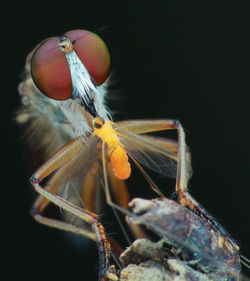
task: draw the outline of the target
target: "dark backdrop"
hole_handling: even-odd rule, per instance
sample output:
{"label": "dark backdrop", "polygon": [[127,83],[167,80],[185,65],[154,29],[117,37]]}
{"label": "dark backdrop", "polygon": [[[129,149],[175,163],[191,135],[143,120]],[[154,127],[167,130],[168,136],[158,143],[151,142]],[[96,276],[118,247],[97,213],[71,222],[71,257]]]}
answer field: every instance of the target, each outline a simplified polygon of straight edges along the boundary
{"label": "dark backdrop", "polygon": [[19,4],[1,11],[6,16],[1,24],[1,89],[2,151],[1,222],[1,230],[5,235],[1,242],[1,254],[3,258],[1,273],[5,280],[95,280],[98,263],[95,254],[95,245],[85,251],[71,246],[65,242],[65,234],[59,231],[47,228],[36,223],[30,218],[29,211],[34,193],[28,183],[29,172],[25,168],[25,160],[21,151],[21,134],[13,120],[13,112],[17,109],[19,102],[17,87],[27,53],[44,38],[77,28],[96,30],[106,42],[111,52],[114,84],[111,89],[109,105],[115,113],[115,120],[138,118],[179,118],[186,129],[187,142],[191,149],[194,174],[190,184],[191,192],[226,228],[233,237],[240,242],[243,255],[250,257],[249,241],[250,233],[249,221],[250,207],[250,123],[249,97],[250,89],[250,45],[250,24],[249,20],[250,6],[247,1],[233,1],[224,5],[217,1],[201,3],[197,1],[155,1],[150,4],[127,4],[117,1],[112,5],[104,1],[100,3],[92,1],[76,3],[62,3],[56,6],[46,6],[41,0],[32,5]]}

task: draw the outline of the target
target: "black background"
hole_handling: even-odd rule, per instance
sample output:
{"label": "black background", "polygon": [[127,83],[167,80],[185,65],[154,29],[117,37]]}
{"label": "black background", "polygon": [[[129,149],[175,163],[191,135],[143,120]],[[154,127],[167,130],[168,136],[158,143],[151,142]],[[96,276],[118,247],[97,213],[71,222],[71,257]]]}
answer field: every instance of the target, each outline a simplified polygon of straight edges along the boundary
{"label": "black background", "polygon": [[226,4],[216,1],[203,2],[197,1],[155,1],[150,4],[130,4],[117,1],[112,4],[105,1],[98,3],[93,1],[83,2],[60,3],[56,6],[46,6],[40,1],[31,6],[24,3],[7,8],[5,20],[1,24],[1,94],[2,146],[1,157],[2,163],[1,208],[1,232],[5,234],[0,243],[2,259],[1,280],[96,280],[96,272],[98,261],[95,255],[95,247],[78,250],[66,242],[64,233],[38,224],[31,219],[29,211],[34,193],[28,183],[29,173],[25,167],[26,162],[21,151],[22,136],[13,119],[13,114],[19,104],[17,89],[27,53],[38,43],[45,38],[54,35],[59,35],[69,30],[78,28],[96,31],[108,45],[112,57],[113,83],[110,95],[110,108],[115,112],[114,119],[118,120],[137,118],[177,118],[182,122],[186,131],[187,142],[192,152],[193,177],[190,183],[191,193],[200,202],[222,223],[233,237],[240,242],[243,255],[250,257],[249,239],[250,235],[249,219],[250,209],[250,108],[249,98],[250,90],[250,24],[249,20],[250,6],[249,1],[233,1]]}

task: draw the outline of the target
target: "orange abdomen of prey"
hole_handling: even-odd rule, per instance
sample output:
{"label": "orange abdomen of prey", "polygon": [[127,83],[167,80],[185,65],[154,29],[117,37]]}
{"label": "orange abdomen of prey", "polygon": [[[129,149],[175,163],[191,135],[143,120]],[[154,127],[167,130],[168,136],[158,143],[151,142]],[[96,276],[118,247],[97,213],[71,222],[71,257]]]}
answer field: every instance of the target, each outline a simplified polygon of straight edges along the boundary
{"label": "orange abdomen of prey", "polygon": [[109,151],[109,152],[111,163],[115,176],[120,179],[123,180],[127,179],[130,175],[131,173],[131,169],[127,154],[125,150],[119,145],[118,145],[113,149]]}
{"label": "orange abdomen of prey", "polygon": [[125,150],[122,146],[120,142],[116,132],[113,128],[113,123],[110,121],[106,121],[98,117],[94,119],[93,124],[95,132],[96,135],[107,145],[108,149],[108,153],[115,176],[120,179],[123,180],[127,179],[130,175],[131,173],[131,169],[130,164],[128,161],[128,156]]}

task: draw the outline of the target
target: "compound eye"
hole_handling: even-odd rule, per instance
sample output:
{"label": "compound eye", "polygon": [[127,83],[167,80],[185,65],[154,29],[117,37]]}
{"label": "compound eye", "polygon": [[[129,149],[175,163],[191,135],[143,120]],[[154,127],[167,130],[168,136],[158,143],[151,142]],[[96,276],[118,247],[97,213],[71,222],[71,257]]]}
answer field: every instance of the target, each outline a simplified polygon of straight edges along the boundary
{"label": "compound eye", "polygon": [[107,47],[104,42],[100,37],[93,33],[85,30],[73,30],[68,32],[64,34],[70,39],[70,41],[73,43],[74,49],[80,59],[88,71],[90,75],[97,84],[100,85],[105,82],[109,74],[110,66],[110,55]]}
{"label": "compound eye", "polygon": [[31,74],[34,82],[38,89],[45,95],[50,98],[57,100],[65,100],[71,98],[72,88],[72,84],[70,72],[66,57],[58,45],[57,38],[49,38],[40,44],[35,51],[32,57],[31,62]]}

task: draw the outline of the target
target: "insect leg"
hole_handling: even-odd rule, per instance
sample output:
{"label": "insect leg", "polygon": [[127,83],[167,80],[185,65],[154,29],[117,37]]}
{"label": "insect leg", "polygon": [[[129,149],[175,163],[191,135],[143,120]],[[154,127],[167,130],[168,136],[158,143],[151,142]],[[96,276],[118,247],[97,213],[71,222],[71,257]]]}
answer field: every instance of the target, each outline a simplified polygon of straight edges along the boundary
{"label": "insect leg", "polygon": [[188,192],[187,187],[188,179],[187,170],[186,151],[185,134],[181,124],[177,130],[178,134],[179,147],[177,157],[178,157],[177,166],[178,164],[177,171],[176,188],[176,192],[178,196],[179,203],[193,211],[201,217],[202,217],[217,229],[221,232],[221,237],[220,242],[221,248],[225,242],[229,250],[233,250],[234,247],[239,249],[238,245],[232,240],[227,232],[214,218],[210,213],[205,210],[205,208],[200,205]]}
{"label": "insect leg", "polygon": [[82,138],[76,138],[68,143],[64,146],[52,157],[46,162],[35,172],[31,178],[31,182],[33,178],[34,179],[35,179],[39,182],[45,178],[52,173],[52,172],[61,167],[65,164],[70,160],[83,148],[84,144],[81,139]]}
{"label": "insect leg", "polygon": [[213,224],[216,224],[211,215],[208,214],[203,207],[201,207],[199,203],[195,200],[192,197],[188,192],[187,188],[188,178],[187,170],[186,151],[185,133],[183,128],[181,124],[179,124],[177,128],[178,135],[178,139],[177,166],[176,191],[178,198],[179,203],[187,207],[195,212],[209,221]]}
{"label": "insect leg", "polygon": [[[110,249],[110,245],[106,237],[102,224],[100,223],[97,215],[85,209],[80,208],[73,204],[54,194],[56,191],[56,179],[58,179],[63,169],[59,171],[59,175],[55,174],[55,178],[53,180],[53,184],[47,187],[47,190],[42,188],[40,182],[54,171],[66,164],[75,155],[80,151],[84,144],[82,142],[80,138],[78,138],[66,145],[48,161],[37,170],[31,178],[30,181],[34,189],[42,196],[46,198],[47,202],[41,197],[35,202],[33,210],[33,216],[39,221],[45,224],[61,229],[81,234],[88,237],[93,240],[95,240],[98,246],[100,262],[99,276],[99,280],[105,280],[105,276],[109,265]],[[40,215],[41,211],[45,208],[49,201],[78,217],[91,225],[93,231],[86,231],[69,224],[46,218]]]}
{"label": "insect leg", "polygon": [[[85,209],[83,209],[65,200],[59,196],[52,194],[46,190],[41,187],[38,181],[32,178],[31,183],[33,187],[36,191],[47,199],[51,202],[78,217],[91,225],[92,231],[95,235],[95,240],[91,236],[87,236],[96,241],[98,247],[99,253],[100,264],[99,273],[99,280],[105,280],[106,272],[108,268],[109,264],[110,250],[110,245],[106,237],[103,226],[99,221],[99,219],[97,215]],[[67,226],[65,230],[71,231],[74,229]],[[60,225],[64,225],[65,227],[66,223]],[[76,231],[72,232],[80,233]],[[56,227],[59,228],[61,227]]]}
{"label": "insect leg", "polygon": [[155,139],[154,141],[169,150],[175,153],[177,152],[177,159],[176,157],[177,165],[176,188],[175,187],[178,198],[178,201],[183,205],[188,207],[194,210],[196,207],[202,214],[203,212],[199,206],[199,205],[191,196],[187,191],[187,186],[189,178],[189,169],[188,165],[190,165],[190,154],[185,142],[185,134],[183,128],[181,124],[178,120],[164,119],[162,120],[139,120],[127,121],[119,122],[119,124],[126,128],[130,131],[137,134],[174,129],[178,130],[177,131],[178,137],[178,146],[175,145],[167,140],[159,140]]}
{"label": "insect leg", "polygon": [[[107,172],[112,192],[118,205],[123,208],[128,210],[128,205],[130,201],[130,197],[129,195],[127,186],[124,180],[121,180],[117,178],[114,174],[111,166],[109,162],[107,165]],[[129,225],[130,228],[132,232],[136,238],[140,238],[145,237],[145,234],[141,227],[136,225]]]}
{"label": "insect leg", "polygon": [[[128,122],[125,121],[118,124],[121,125],[125,128],[132,132],[137,134],[153,132],[158,131],[172,130],[173,129],[177,130],[178,136],[178,143],[177,148],[174,143],[167,140],[159,139],[161,140],[154,139],[151,137],[152,139],[163,147],[172,152],[175,153],[177,152],[177,157],[173,159],[177,161],[176,190],[178,197],[187,191],[187,185],[189,177],[187,173],[188,169],[187,165],[191,163],[186,161],[187,148],[185,141],[185,135],[181,123],[177,120],[165,119],[167,120],[136,120]],[[189,152],[188,153],[188,157],[190,157]]]}
{"label": "insect leg", "polygon": [[[78,227],[72,224],[61,221],[43,216],[43,212],[45,208],[46,208],[50,201],[45,197],[39,194],[38,198],[37,198],[32,206],[31,210],[31,214],[35,220],[39,222],[48,226],[63,230],[72,232],[83,236],[91,239],[92,240],[96,241],[95,233],[87,229]],[[64,167],[62,167],[52,178],[49,183],[46,187],[45,190],[50,193],[55,195],[58,187],[57,182],[60,178],[64,171]]]}

